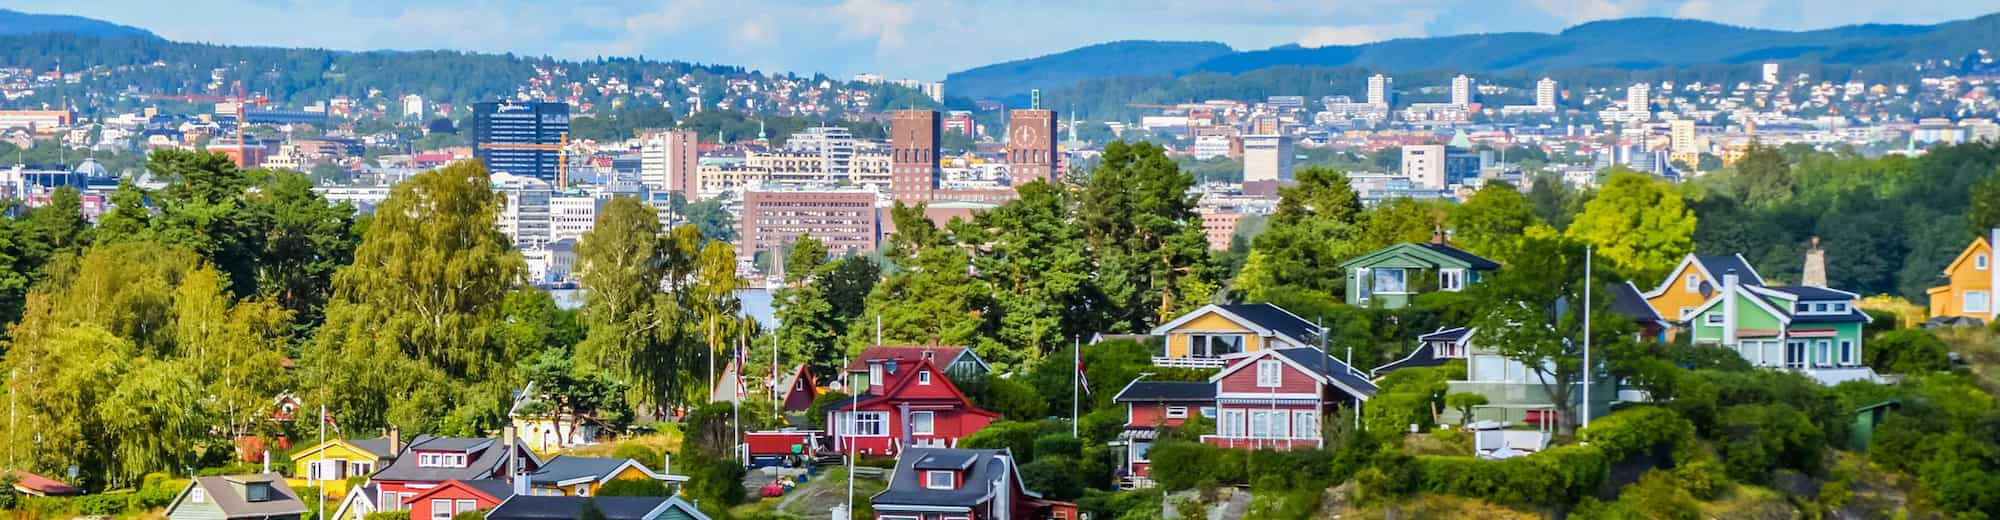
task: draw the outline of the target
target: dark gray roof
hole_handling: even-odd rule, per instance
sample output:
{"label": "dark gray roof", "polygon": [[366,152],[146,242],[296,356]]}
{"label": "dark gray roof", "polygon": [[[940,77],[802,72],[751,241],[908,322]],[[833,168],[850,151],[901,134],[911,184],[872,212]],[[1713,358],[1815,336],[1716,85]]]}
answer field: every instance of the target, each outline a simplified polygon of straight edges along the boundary
{"label": "dark gray roof", "polygon": [[1364,376],[1352,370],[1344,363],[1315,348],[1289,348],[1272,350],[1276,353],[1315,372],[1332,378],[1342,384],[1363,394],[1363,397],[1372,397],[1378,388]]}
{"label": "dark gray roof", "polygon": [[1825,288],[1804,286],[1765,286],[1766,289],[1792,294],[1801,300],[1810,301],[1849,301],[1856,298],[1853,294]]}
{"label": "dark gray roof", "polygon": [[390,449],[390,444],[388,439],[380,438],[374,439],[351,439],[347,441],[353,445],[383,458],[390,458],[396,454]]}
{"label": "dark gray roof", "polygon": [[1630,318],[1636,321],[1658,321],[1663,320],[1649,303],[1638,289],[1628,282],[1607,284],[1606,291],[1611,297],[1610,308],[1613,312]]}
{"label": "dark gray roof", "polygon": [[[209,500],[222,510],[227,518],[259,518],[272,516],[297,515],[305,513],[306,509],[296,494],[289,488],[282,475],[275,473],[262,474],[196,477],[190,484],[190,490],[194,486],[200,486]],[[250,502],[243,489],[252,485],[269,486],[271,490],[270,500]],[[188,497],[185,489],[175,502],[176,507]]]}
{"label": "dark gray roof", "polygon": [[1311,342],[1316,340],[1320,331],[1319,327],[1275,305],[1267,303],[1224,305],[1218,306],[1228,312],[1253,322],[1260,326],[1280,333],[1302,342]]}
{"label": "dark gray roof", "polygon": [[518,495],[506,500],[487,514],[487,520],[566,520],[580,518],[585,503],[589,502],[609,520],[650,520],[647,515],[664,504],[671,502],[698,520],[708,520],[707,516],[701,514],[690,504],[676,497],[594,497]]}
{"label": "dark gray roof", "polygon": [[1414,368],[1440,366],[1448,363],[1449,359],[1436,356],[1433,344],[1427,341],[1422,343],[1407,356],[1376,368],[1370,373],[1371,377],[1377,377],[1395,370],[1405,368]]}
{"label": "dark gray roof", "polygon": [[1795,313],[1791,314],[1791,322],[1796,323],[1831,323],[1864,322],[1871,320],[1866,314],[1859,311],[1851,311],[1845,314],[1805,314]]}
{"label": "dark gray roof", "polygon": [[1473,270],[1491,270],[1500,268],[1501,264],[1449,245],[1430,243],[1418,243],[1418,245],[1466,263]]}
{"label": "dark gray roof", "polygon": [[505,480],[493,479],[478,479],[476,480],[459,481],[463,484],[502,501],[506,500],[513,495],[513,485]]}
{"label": "dark gray roof", "polygon": [[[888,488],[870,500],[880,510],[883,505],[944,506],[973,507],[979,505],[989,493],[993,482],[1003,474],[1011,471],[1007,463],[1000,461],[1000,456],[1007,455],[1007,461],[1012,459],[1005,451],[989,449],[971,450],[936,448],[908,448],[901,454]],[[971,468],[966,471],[957,489],[949,490],[927,489],[915,464],[929,457],[948,454],[954,456],[968,456],[973,458]],[[1008,476],[1005,480],[1013,483],[1014,477]]]}
{"label": "dark gray roof", "polygon": [[1422,342],[1445,341],[1450,341],[1454,342],[1462,339],[1473,330],[1466,327],[1453,327],[1449,328],[1442,328],[1436,331],[1418,336],[1418,341]]}
{"label": "dark gray roof", "polygon": [[1764,282],[1756,273],[1752,267],[1739,256],[1735,255],[1700,256],[1696,260],[1701,263],[1711,276],[1715,277],[1715,282],[1718,286],[1721,279],[1733,270],[1738,276],[1741,284],[1762,286]]}
{"label": "dark gray roof", "polygon": [[590,477],[594,479],[601,479],[630,460],[622,458],[582,457],[559,455],[545,462],[538,471],[529,474],[530,481],[537,484],[552,484],[584,477]]}
{"label": "dark gray roof", "polygon": [[1163,402],[1212,401],[1215,397],[1215,384],[1207,382],[1156,381],[1145,381],[1141,380],[1132,382],[1114,397],[1114,402]]}
{"label": "dark gray roof", "polygon": [[968,451],[940,451],[926,454],[916,459],[912,464],[913,468],[921,470],[957,470],[962,471],[969,468],[975,461],[978,456]]}
{"label": "dark gray roof", "polygon": [[[496,439],[456,438],[421,436],[407,447],[394,459],[371,476],[371,480],[429,482],[441,482],[449,480],[473,480],[493,477],[506,461],[506,450],[498,448]],[[470,454],[467,466],[460,468],[420,467],[415,451],[467,451],[480,446],[486,447]]]}

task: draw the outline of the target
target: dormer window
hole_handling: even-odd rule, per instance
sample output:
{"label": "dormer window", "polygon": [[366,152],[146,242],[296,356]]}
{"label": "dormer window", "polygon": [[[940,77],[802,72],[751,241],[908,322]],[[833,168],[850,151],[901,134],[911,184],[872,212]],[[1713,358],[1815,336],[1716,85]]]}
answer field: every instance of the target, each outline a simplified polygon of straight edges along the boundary
{"label": "dormer window", "polygon": [[447,468],[460,468],[465,467],[467,458],[465,454],[459,453],[419,453],[418,458],[418,467]]}
{"label": "dormer window", "polygon": [[1974,266],[1976,270],[1984,271],[1989,268],[1989,259],[1987,254],[1976,254],[1973,259],[1974,261]]}
{"label": "dormer window", "polygon": [[926,370],[918,372],[918,385],[931,385],[931,371]]}
{"label": "dormer window", "polygon": [[1701,280],[1698,274],[1690,274],[1684,278],[1684,287],[1687,292],[1694,293],[1699,291]]}
{"label": "dormer window", "polygon": [[956,476],[954,472],[946,470],[932,470],[926,472],[926,481],[925,486],[928,489],[941,490],[947,490],[956,489]]}
{"label": "dormer window", "polygon": [[271,500],[272,490],[270,485],[265,483],[251,483],[246,486],[246,499],[250,502],[262,502]]}

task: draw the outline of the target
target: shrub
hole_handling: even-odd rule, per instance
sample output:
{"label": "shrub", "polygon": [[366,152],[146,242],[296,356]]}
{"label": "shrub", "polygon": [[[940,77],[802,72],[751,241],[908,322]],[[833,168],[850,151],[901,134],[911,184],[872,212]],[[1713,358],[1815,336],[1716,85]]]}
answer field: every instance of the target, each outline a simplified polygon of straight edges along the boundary
{"label": "shrub", "polygon": [[[1047,416],[1050,401],[1044,398],[1031,386],[1019,380],[1001,377],[996,374],[987,374],[983,380],[966,385],[977,390],[968,392],[975,405],[1000,414],[1006,418],[1019,421],[1031,421]],[[1067,405],[1067,394],[1063,395]]]}
{"label": "shrub", "polygon": [[473,510],[460,512],[450,518],[453,520],[484,520],[486,517],[487,511],[483,510]]}
{"label": "shrub", "polygon": [[596,496],[622,496],[657,497],[672,496],[671,491],[664,483],[649,479],[615,479],[600,487],[595,493]]}
{"label": "shrub", "polygon": [[1156,462],[1150,467],[1149,476],[1162,488],[1169,491],[1191,489],[1201,484],[1217,482],[1218,467],[1222,453],[1218,449],[1198,442],[1178,441],[1160,441],[1150,450],[1148,458]]}
{"label": "shrub", "polygon": [[1865,362],[1870,366],[1880,371],[1899,374],[1919,374],[1936,371],[1948,370],[1950,366],[1948,355],[1949,348],[1944,342],[1929,331],[1921,329],[1905,329],[1884,333],[1869,340],[1863,353]]}
{"label": "shrub", "polygon": [[1019,468],[1023,485],[1029,489],[1039,492],[1045,497],[1056,500],[1073,500],[1083,495],[1085,485],[1079,477],[1078,464],[1076,459],[1064,456],[1044,456]]}
{"label": "shrub", "polygon": [[656,470],[664,468],[664,462],[662,458],[662,453],[648,446],[633,442],[628,442],[620,445],[613,453],[614,458],[630,459]]}
{"label": "shrub", "polygon": [[410,512],[406,510],[398,511],[383,511],[370,513],[364,516],[364,520],[410,520]]}
{"label": "shrub", "polygon": [[692,500],[709,502],[725,507],[740,503],[746,492],[742,484],[748,470],[735,459],[709,457],[698,450],[684,448],[675,463],[678,471],[684,472],[690,478],[683,486],[682,492]]}
{"label": "shrub", "polygon": [[131,507],[130,494],[99,494],[80,497],[77,501],[78,512],[87,516],[115,516],[127,512]]}
{"label": "shrub", "polygon": [[[1464,457],[1416,457],[1416,465],[1421,467],[1421,489],[1427,492],[1459,496],[1518,506],[1550,506],[1570,504],[1596,490],[1609,468],[1602,452],[1591,446],[1562,446],[1527,456],[1495,461]],[[1376,467],[1392,471],[1379,461]]]}
{"label": "shrub", "polygon": [[960,447],[970,449],[1009,449],[1018,460],[1030,463],[1035,457],[1035,443],[1041,432],[1041,426],[1033,422],[999,421],[990,424],[963,439]]}
{"label": "shrub", "polygon": [[1719,446],[1729,477],[1740,481],[1761,484],[1768,483],[1774,470],[1780,468],[1794,469],[1809,474],[1819,474],[1825,435],[1797,408],[1780,404],[1751,404],[1734,406],[1723,410],[1720,421],[1721,442]]}
{"label": "shrub", "polygon": [[1620,461],[1661,448],[1671,448],[1675,460],[1685,460],[1691,453],[1694,443],[1694,428],[1690,422],[1668,409],[1648,406],[1630,408],[1595,419],[1590,427],[1579,431],[1578,435],[1592,446],[1602,451],[1607,461]]}
{"label": "shrub", "polygon": [[826,414],[825,407],[830,404],[838,401],[845,400],[848,396],[842,393],[831,391],[815,397],[807,411],[807,419],[814,428],[825,429]]}
{"label": "shrub", "polygon": [[1379,393],[1371,399],[1363,410],[1363,421],[1368,431],[1372,434],[1389,438],[1397,437],[1408,431],[1410,424],[1416,424],[1419,431],[1428,430],[1434,426],[1432,411],[1434,400],[1433,393],[1394,392],[1392,393]]}
{"label": "shrub", "polygon": [[1481,393],[1452,393],[1445,396],[1446,406],[1461,413],[1461,425],[1469,425],[1472,421],[1474,409],[1489,403],[1488,398]]}
{"label": "shrub", "polygon": [[1058,456],[1068,457],[1074,459],[1081,457],[1083,445],[1081,440],[1062,433],[1046,434],[1038,437],[1034,440],[1032,452],[1038,460],[1045,457]]}
{"label": "shrub", "polygon": [[1675,477],[1686,490],[1694,497],[1701,500],[1711,500],[1717,498],[1728,485],[1725,469],[1719,462],[1709,458],[1698,460],[1677,466],[1673,471]]}

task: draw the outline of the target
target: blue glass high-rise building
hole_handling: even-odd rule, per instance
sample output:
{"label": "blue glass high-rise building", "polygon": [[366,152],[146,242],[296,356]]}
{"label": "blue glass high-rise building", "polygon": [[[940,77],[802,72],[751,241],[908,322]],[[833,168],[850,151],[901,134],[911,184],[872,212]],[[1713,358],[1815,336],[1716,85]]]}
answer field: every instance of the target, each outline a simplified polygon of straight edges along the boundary
{"label": "blue glass high-rise building", "polygon": [[554,146],[543,148],[514,147],[509,145],[558,145],[569,130],[569,107],[566,103],[501,101],[474,104],[474,130],[475,156],[491,171],[532,177],[553,183],[558,180],[561,154]]}

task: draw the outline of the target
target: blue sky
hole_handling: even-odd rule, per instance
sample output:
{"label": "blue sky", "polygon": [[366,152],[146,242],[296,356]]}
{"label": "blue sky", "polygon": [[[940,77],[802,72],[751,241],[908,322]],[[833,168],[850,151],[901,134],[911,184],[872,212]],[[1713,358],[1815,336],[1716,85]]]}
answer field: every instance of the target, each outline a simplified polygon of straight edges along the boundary
{"label": "blue sky", "polygon": [[235,44],[322,47],[354,50],[443,48],[567,57],[632,56],[739,65],[768,71],[821,72],[841,76],[862,72],[935,80],[950,72],[980,65],[1047,54],[1097,42],[1125,39],[1214,40],[1245,50],[1292,43],[1308,45],[1349,44],[1399,37],[1509,31],[1553,32],[1585,21],[1634,16],[1675,16],[1766,28],[1809,29],[1856,23],[1928,23],[1973,17],[2000,9],[1989,0],[1668,0],[1106,0],[1102,1],[1018,0],[599,0],[585,3],[560,0],[205,0],[194,2],[147,0],[13,0],[8,7],[29,12],[76,14],[146,28],[170,39]]}

